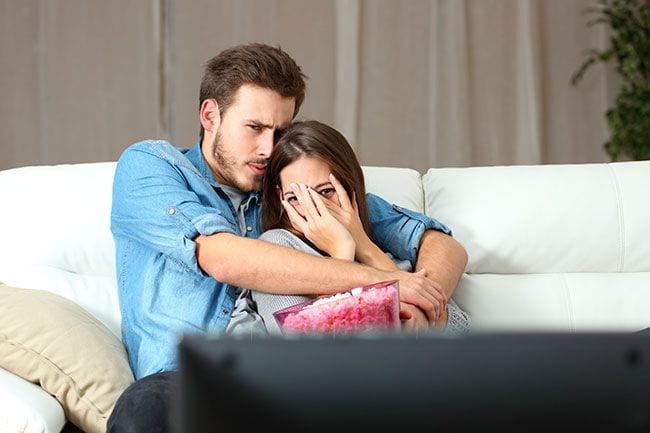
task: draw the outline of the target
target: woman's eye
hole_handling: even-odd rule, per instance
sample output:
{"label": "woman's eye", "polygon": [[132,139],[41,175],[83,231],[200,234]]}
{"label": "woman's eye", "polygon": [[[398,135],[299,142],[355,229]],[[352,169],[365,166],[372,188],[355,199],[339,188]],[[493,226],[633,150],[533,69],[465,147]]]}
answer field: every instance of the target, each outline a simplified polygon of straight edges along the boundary
{"label": "woman's eye", "polygon": [[324,197],[328,198],[332,196],[336,191],[334,188],[326,188],[324,189],[319,191],[319,195],[320,194]]}
{"label": "woman's eye", "polygon": [[296,196],[291,196],[287,198],[286,201],[291,204],[297,203],[298,201]]}

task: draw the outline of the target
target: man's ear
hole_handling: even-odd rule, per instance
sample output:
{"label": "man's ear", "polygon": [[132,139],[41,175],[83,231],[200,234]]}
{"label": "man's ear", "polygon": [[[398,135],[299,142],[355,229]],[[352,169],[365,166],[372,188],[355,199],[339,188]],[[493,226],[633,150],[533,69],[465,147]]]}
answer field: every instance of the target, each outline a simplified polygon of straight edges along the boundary
{"label": "man's ear", "polygon": [[203,101],[200,108],[200,121],[205,131],[212,133],[216,132],[220,124],[220,120],[219,105],[215,99],[210,98]]}

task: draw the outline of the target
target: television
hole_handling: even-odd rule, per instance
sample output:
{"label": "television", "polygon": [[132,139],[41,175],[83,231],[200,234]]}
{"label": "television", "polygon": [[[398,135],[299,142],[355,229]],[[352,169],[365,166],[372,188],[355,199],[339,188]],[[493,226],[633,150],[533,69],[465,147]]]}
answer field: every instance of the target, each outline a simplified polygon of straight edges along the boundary
{"label": "television", "polygon": [[593,333],[484,333],[458,337],[445,337],[440,334],[378,334],[253,338],[216,337],[192,335],[184,336],[179,347],[179,433],[284,431],[289,432],[479,432],[487,430],[501,432],[650,432],[650,334]]}

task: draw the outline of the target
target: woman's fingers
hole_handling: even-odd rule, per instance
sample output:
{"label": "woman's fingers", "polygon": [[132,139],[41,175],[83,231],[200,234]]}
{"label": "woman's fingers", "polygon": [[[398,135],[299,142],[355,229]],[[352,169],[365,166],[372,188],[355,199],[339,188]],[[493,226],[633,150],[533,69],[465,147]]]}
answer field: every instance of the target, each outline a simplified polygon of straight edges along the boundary
{"label": "woman's fingers", "polygon": [[323,200],[319,193],[310,188],[307,189],[307,190],[320,216],[329,216],[329,212],[326,205]]}
{"label": "woman's fingers", "polygon": [[345,211],[338,205],[334,202],[330,200],[323,200],[323,202],[329,213],[336,217],[340,222],[344,222],[343,218]]}
{"label": "woman's fingers", "polygon": [[313,201],[307,191],[307,187],[303,184],[291,184],[295,195],[307,220],[315,221],[319,216],[318,210],[316,208]]}
{"label": "woman's fingers", "polygon": [[333,174],[330,174],[329,177],[330,181],[334,187],[336,191],[342,208],[346,209],[353,209],[347,192],[343,186]]}
{"label": "woman's fingers", "polygon": [[304,234],[306,230],[307,221],[300,215],[294,207],[285,200],[282,200],[281,202],[286,212],[293,227],[297,230]]}
{"label": "woman's fingers", "polygon": [[352,205],[355,212],[358,216],[358,207],[356,199],[356,192],[353,192],[352,201]]}

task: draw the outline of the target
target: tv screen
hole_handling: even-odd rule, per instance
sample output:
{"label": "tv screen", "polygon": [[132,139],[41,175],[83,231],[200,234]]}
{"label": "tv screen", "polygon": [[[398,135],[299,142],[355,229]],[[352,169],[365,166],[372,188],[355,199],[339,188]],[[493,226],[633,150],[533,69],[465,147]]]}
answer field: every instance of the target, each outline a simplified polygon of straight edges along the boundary
{"label": "tv screen", "polygon": [[451,338],[438,335],[363,335],[241,339],[225,337],[185,336],[180,345],[180,432],[262,432],[266,431],[317,432],[366,431],[371,432],[478,432],[487,430],[502,432],[553,432],[557,431],[622,432],[650,432],[650,334],[563,334],[497,333]]}

